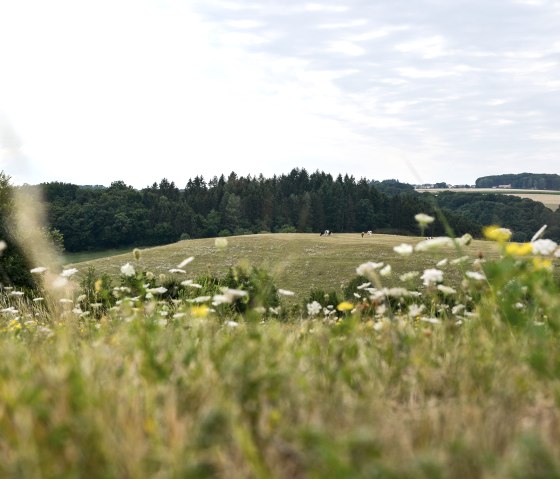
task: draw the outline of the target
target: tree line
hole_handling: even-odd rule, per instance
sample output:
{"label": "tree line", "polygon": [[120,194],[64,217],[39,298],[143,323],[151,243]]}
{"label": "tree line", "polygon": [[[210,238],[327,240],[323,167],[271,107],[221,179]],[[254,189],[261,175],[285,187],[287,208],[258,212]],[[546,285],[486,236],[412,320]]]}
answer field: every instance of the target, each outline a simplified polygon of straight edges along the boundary
{"label": "tree line", "polygon": [[[433,201],[414,192],[411,186],[394,181],[375,182],[346,175],[333,176],[319,171],[310,174],[304,169],[294,169],[288,174],[266,178],[262,176],[239,176],[235,173],[206,180],[201,175],[189,179],[183,189],[165,179],[148,187],[138,190],[121,181],[113,182],[108,188],[86,187],[58,182],[41,184],[46,203],[50,225],[62,233],[66,250],[70,252],[121,247],[133,245],[145,246],[169,243],[183,239],[235,235],[265,232],[318,232],[328,229],[335,232],[356,232],[372,230],[377,232],[414,235],[420,233],[413,216],[419,212],[435,214]],[[481,226],[465,216],[448,211],[446,217],[457,234],[468,232],[478,234]],[[435,236],[444,233],[444,226],[437,221],[426,234]]]}
{"label": "tree line", "polygon": [[477,188],[490,188],[502,185],[511,185],[512,188],[527,189],[552,190],[560,190],[560,175],[556,174],[543,174],[522,173],[518,174],[507,174],[481,177],[476,180],[475,184]]}
{"label": "tree line", "polygon": [[440,193],[435,198],[438,204],[442,208],[448,209],[480,225],[499,225],[511,229],[513,233],[512,240],[521,242],[529,241],[532,237],[543,225],[547,225],[546,237],[560,242],[560,208],[553,212],[541,203],[532,200],[511,195],[480,193],[462,193],[449,191]]}

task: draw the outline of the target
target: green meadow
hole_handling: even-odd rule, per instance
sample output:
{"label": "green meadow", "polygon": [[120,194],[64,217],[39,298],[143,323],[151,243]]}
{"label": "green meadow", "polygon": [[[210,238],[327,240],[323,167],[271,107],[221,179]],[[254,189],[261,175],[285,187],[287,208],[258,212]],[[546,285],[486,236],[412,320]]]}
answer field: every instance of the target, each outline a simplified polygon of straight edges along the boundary
{"label": "green meadow", "polygon": [[[231,237],[223,248],[213,239],[195,240],[68,265],[63,272],[35,269],[41,288],[37,292],[5,288],[0,293],[0,477],[181,478],[560,478],[560,289],[555,273],[559,263],[557,245],[546,241],[523,245],[507,243],[507,229],[489,234],[499,241],[433,240],[428,252],[396,247],[406,242],[421,250],[420,238],[389,236],[276,234]],[[353,285],[349,297],[308,296],[313,289],[342,291],[341,285]],[[248,263],[264,268],[253,275]]]}
{"label": "green meadow", "polygon": [[[227,247],[223,249],[216,248],[214,238],[183,241],[164,246],[142,249],[141,267],[158,275],[175,276],[179,279],[194,278],[210,273],[223,277],[230,268],[239,264],[263,267],[271,273],[277,286],[296,292],[299,299],[303,300],[312,289],[337,290],[355,276],[357,266],[368,261],[390,263],[393,273],[384,280],[387,285],[399,284],[398,276],[408,271],[421,271],[435,266],[441,260],[447,258],[451,260],[464,254],[474,259],[479,256],[491,258],[497,257],[498,251],[495,243],[483,240],[475,240],[459,254],[453,247],[442,248],[436,252],[401,257],[392,249],[402,243],[416,244],[425,238],[393,235],[366,235],[362,238],[360,234],[334,234],[328,237],[321,237],[317,234],[264,234],[229,237]],[[85,272],[91,266],[100,274],[106,273],[114,277],[118,276],[122,265],[133,260],[131,249],[123,254],[68,265]],[[187,275],[172,274],[168,271],[173,268],[185,258],[191,256],[195,259],[186,267]],[[456,282],[460,278],[456,268],[447,268]]]}

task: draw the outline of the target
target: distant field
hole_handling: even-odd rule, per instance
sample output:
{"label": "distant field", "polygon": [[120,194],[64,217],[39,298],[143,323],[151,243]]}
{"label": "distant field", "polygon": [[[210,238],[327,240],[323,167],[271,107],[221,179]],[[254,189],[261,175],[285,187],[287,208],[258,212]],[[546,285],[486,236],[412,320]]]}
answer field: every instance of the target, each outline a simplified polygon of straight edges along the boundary
{"label": "distant field", "polygon": [[[459,254],[453,249],[436,254],[418,253],[408,257],[398,256],[393,250],[394,246],[404,242],[414,244],[422,238],[390,235],[377,235],[362,237],[358,234],[339,234],[328,237],[321,237],[317,234],[260,234],[228,238],[228,248],[220,251],[214,245],[214,239],[203,239],[183,241],[173,244],[142,250],[142,257],[139,266],[156,274],[165,273],[189,256],[195,256],[194,261],[187,266],[187,275],[180,277],[191,278],[211,272],[223,276],[230,266],[243,263],[266,267],[273,275],[278,287],[288,289],[297,293],[295,300],[299,302],[314,288],[339,290],[342,284],[354,278],[357,265],[367,261],[385,262],[392,266],[393,274],[388,278],[384,278],[384,284],[388,286],[399,283],[398,275],[411,270],[421,271],[425,268],[434,267],[439,260],[445,257],[452,259]],[[105,272],[116,276],[120,274],[120,267],[127,262],[133,262],[132,253],[102,258],[74,264],[80,271],[84,271],[90,266],[94,266],[97,272]],[[475,241],[465,249],[465,253],[474,257],[480,253],[486,256],[496,256],[496,247],[494,243],[483,241]],[[457,267],[450,267],[449,274],[458,280]]]}
{"label": "distant field", "polygon": [[459,188],[455,189],[417,189],[416,191],[420,192],[437,193],[445,191],[469,193],[487,193],[504,194],[526,198],[543,203],[545,206],[554,211],[560,207],[560,191],[542,190],[505,189],[483,188]]}

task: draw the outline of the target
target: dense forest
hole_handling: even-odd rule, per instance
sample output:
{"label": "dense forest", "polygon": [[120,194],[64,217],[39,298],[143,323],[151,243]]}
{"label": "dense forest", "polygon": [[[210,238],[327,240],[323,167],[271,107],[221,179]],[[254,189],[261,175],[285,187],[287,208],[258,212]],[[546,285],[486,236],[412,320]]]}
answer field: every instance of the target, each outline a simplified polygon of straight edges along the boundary
{"label": "dense forest", "polygon": [[462,193],[449,191],[438,194],[436,199],[439,206],[464,216],[472,221],[482,225],[498,225],[509,228],[514,232],[513,241],[529,241],[535,232],[544,224],[548,225],[547,236],[556,241],[560,240],[560,209],[553,212],[541,203],[511,195],[476,193]]}
{"label": "dense forest", "polygon": [[522,173],[520,174],[507,174],[482,177],[477,179],[475,183],[477,188],[489,188],[496,187],[500,185],[511,185],[512,188],[527,189],[554,190],[560,190],[560,175],[554,174],[544,174]]}
{"label": "dense forest", "polygon": [[[58,182],[42,184],[50,225],[63,233],[66,251],[77,251],[102,249],[133,245],[145,246],[174,242],[180,239],[246,234],[264,232],[319,232],[327,229],[337,232],[357,232],[371,230],[390,233],[418,234],[419,230],[413,216],[419,212],[435,214],[433,199],[421,196],[414,192],[411,186],[392,180],[378,183],[346,175],[337,177],[321,172],[309,173],[303,169],[294,169],[288,174],[271,178],[231,175],[211,178],[207,183],[201,176],[190,179],[183,189],[164,179],[140,191],[120,181],[113,182],[109,188],[91,188]],[[446,216],[457,235],[470,232],[476,235],[480,230],[480,224],[460,215],[447,211]],[[436,221],[425,234],[436,236],[444,233],[443,225]]]}

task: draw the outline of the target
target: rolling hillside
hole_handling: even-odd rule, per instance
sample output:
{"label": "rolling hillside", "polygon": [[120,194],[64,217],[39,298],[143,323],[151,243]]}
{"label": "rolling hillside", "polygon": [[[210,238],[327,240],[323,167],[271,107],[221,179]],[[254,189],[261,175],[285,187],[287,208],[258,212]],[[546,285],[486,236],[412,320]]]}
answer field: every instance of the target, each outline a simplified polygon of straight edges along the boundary
{"label": "rolling hillside", "polygon": [[[362,237],[358,234],[339,234],[328,237],[320,237],[315,234],[266,234],[228,237],[228,247],[224,250],[216,249],[213,239],[190,240],[143,250],[139,267],[157,274],[169,274],[168,270],[175,267],[185,258],[194,256],[194,261],[187,266],[187,275],[178,274],[178,278],[192,278],[212,272],[218,275],[224,275],[230,267],[240,263],[266,267],[272,273],[278,287],[294,291],[299,302],[312,289],[336,290],[355,276],[356,267],[367,261],[383,262],[392,266],[393,273],[383,281],[387,286],[400,283],[398,276],[405,272],[433,267],[442,258],[457,258],[458,252],[452,249],[438,253],[417,253],[407,257],[400,256],[393,251],[393,247],[402,243],[415,244],[423,238],[391,235],[375,235]],[[133,260],[132,253],[73,264],[82,272],[92,265],[98,273],[104,272],[118,277],[122,265]],[[496,256],[496,244],[484,241],[474,241],[463,253],[474,257],[481,253],[485,256]],[[457,267],[450,268],[450,276],[457,275]]]}

